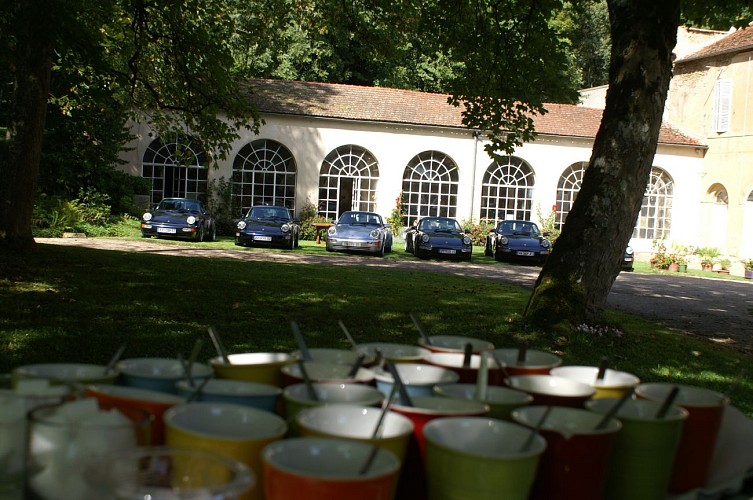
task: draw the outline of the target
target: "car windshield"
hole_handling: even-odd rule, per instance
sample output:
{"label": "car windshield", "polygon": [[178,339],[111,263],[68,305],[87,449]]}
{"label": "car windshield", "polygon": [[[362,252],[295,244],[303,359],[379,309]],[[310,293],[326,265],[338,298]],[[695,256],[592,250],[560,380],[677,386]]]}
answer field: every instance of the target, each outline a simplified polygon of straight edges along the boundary
{"label": "car windshield", "polygon": [[537,237],[541,234],[536,224],[528,221],[504,221],[499,223],[497,232],[506,235]]}
{"label": "car windshield", "polygon": [[288,209],[281,207],[252,207],[247,216],[248,219],[253,219],[257,220],[266,219],[277,219],[290,220],[290,215]]}
{"label": "car windshield", "polygon": [[346,212],[341,215],[338,224],[359,225],[368,225],[381,226],[383,225],[382,220],[380,215],[372,213],[360,212]]}
{"label": "car windshield", "polygon": [[197,201],[193,200],[179,199],[164,199],[157,205],[157,210],[172,210],[183,211],[200,212],[200,205]]}
{"label": "car windshield", "polygon": [[452,233],[462,231],[459,224],[455,219],[439,218],[430,218],[428,219],[423,219],[420,224],[419,230],[426,232],[443,232]]}

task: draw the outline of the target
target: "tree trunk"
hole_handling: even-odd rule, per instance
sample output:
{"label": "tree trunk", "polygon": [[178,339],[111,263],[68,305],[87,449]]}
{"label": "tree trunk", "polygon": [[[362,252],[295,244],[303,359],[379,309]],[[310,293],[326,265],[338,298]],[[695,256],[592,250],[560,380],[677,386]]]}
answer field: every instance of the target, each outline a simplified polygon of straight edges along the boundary
{"label": "tree trunk", "polygon": [[526,319],[536,325],[552,325],[562,322],[576,323],[599,321],[609,292],[620,270],[620,263],[632,233],[650,175],[672,69],[672,56],[679,20],[679,0],[642,0],[636,1],[608,0],[612,41],[609,82],[605,108],[588,167],[585,172],[581,188],[552,251],[539,276],[525,312]]}
{"label": "tree trunk", "polygon": [[13,27],[16,39],[14,72],[15,82],[10,113],[11,120],[0,165],[0,247],[22,249],[31,247],[34,242],[31,230],[31,222],[39,172],[39,167],[46,114],[47,102],[49,97],[52,47],[48,14],[52,10],[46,1],[17,0],[14,5],[14,22],[8,24]]}

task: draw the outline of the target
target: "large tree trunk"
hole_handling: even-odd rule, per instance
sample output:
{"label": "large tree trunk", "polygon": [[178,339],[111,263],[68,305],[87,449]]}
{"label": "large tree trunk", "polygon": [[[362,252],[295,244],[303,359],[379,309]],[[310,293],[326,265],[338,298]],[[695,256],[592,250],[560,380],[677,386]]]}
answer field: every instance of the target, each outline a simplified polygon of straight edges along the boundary
{"label": "large tree trunk", "polygon": [[526,319],[538,325],[551,325],[561,322],[577,323],[598,321],[604,308],[609,291],[620,270],[621,258],[632,233],[650,175],[672,68],[672,56],[679,20],[679,0],[608,0],[612,41],[609,82],[605,108],[588,167],[585,172],[580,191],[567,217],[563,230],[539,276],[525,312]]}
{"label": "large tree trunk", "polygon": [[34,242],[31,230],[33,207],[39,173],[39,167],[50,82],[52,44],[48,35],[52,32],[46,22],[50,7],[46,1],[18,0],[14,4],[14,32],[17,42],[14,60],[15,87],[10,111],[11,121],[0,165],[0,247],[22,249],[31,247]]}

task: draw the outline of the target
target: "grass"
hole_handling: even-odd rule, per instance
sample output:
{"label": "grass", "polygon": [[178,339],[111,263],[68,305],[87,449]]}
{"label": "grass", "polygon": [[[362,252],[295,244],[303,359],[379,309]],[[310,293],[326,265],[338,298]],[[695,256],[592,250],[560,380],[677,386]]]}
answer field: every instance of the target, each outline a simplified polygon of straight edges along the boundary
{"label": "grass", "polygon": [[[609,323],[620,328],[621,336],[568,332],[524,331],[519,320],[529,292],[522,287],[473,278],[398,269],[240,261],[223,258],[191,258],[38,244],[35,250],[23,256],[0,253],[0,374],[22,364],[42,362],[80,362],[105,363],[121,344],[127,344],[126,357],[153,356],[174,357],[178,352],[189,353],[197,337],[207,341],[198,359],[205,360],[214,355],[207,333],[208,324],[217,327],[229,352],[290,351],[297,349],[289,323],[296,319],[310,347],[350,347],[336,322],[342,319],[358,342],[382,341],[415,344],[418,335],[408,313],[415,312],[431,335],[463,335],[487,339],[500,348],[515,347],[524,339],[531,348],[555,352],[569,365],[596,365],[605,355],[613,368],[637,374],[641,380],[696,385],[723,392],[746,414],[753,417],[753,371],[749,357],[682,332],[673,331],[631,315],[608,312]],[[301,253],[324,253],[324,246],[302,241]],[[484,249],[476,249],[474,264],[502,265],[482,256]],[[388,259],[411,259],[397,246]],[[211,246],[236,248],[230,239],[223,239]],[[274,250],[246,249],[251,252],[266,252]],[[167,245],[187,243],[162,242]]]}

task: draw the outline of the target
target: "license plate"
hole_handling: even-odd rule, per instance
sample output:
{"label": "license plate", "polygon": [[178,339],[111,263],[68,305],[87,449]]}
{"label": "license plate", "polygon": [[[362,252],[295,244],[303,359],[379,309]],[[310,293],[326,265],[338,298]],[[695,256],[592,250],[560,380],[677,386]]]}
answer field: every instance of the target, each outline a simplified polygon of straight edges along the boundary
{"label": "license plate", "polygon": [[343,243],[342,241],[343,246],[350,247],[358,247],[362,246],[362,243],[360,242],[348,241],[344,241]]}
{"label": "license plate", "polygon": [[517,254],[515,255],[530,257],[535,255],[534,252],[526,251],[519,251],[515,253]]}
{"label": "license plate", "polygon": [[260,241],[269,242],[272,240],[271,236],[255,236],[254,239],[256,241]]}
{"label": "license plate", "polygon": [[439,248],[438,253],[443,254],[456,254],[456,250],[452,249],[440,249]]}
{"label": "license plate", "polygon": [[157,228],[157,232],[159,233],[172,234],[176,234],[176,229],[174,228]]}

